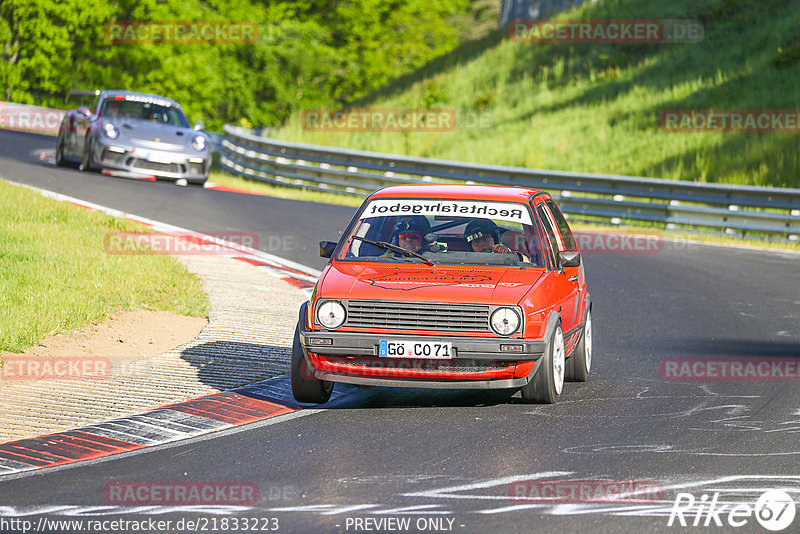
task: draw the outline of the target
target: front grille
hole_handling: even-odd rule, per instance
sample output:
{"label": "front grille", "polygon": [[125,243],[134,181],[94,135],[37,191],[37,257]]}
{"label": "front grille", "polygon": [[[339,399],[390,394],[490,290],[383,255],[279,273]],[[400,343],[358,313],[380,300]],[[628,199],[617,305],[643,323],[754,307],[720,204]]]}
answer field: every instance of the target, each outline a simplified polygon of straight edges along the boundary
{"label": "front grille", "polygon": [[174,173],[184,173],[184,166],[180,164],[171,164],[159,163],[136,158],[131,158],[126,162],[129,166],[140,169]]}
{"label": "front grille", "polygon": [[133,138],[132,140],[135,146],[139,147],[138,146],[150,148],[158,150],[169,151],[179,151],[184,149],[184,145],[178,144],[159,142],[153,140],[141,139]]}
{"label": "front grille", "polygon": [[379,328],[383,330],[401,329],[410,330],[425,330],[475,332],[490,332],[488,320],[490,307],[486,305],[430,303],[351,300],[347,302],[347,319],[344,326],[352,327]]}
{"label": "front grille", "polygon": [[204,164],[200,163],[190,163],[189,165],[188,163],[189,170],[189,174],[195,175],[199,175],[204,174],[205,170],[205,168]]}
{"label": "front grille", "polygon": [[124,153],[113,152],[107,149],[103,151],[101,159],[103,163],[109,164],[113,164],[117,165],[122,163],[125,157]]}

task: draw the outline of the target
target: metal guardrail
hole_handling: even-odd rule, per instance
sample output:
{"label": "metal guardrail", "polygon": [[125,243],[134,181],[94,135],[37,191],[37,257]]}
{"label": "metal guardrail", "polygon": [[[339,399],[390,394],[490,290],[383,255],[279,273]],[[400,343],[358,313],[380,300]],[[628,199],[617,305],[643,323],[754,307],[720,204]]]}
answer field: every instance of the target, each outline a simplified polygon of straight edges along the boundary
{"label": "metal guardrail", "polygon": [[205,131],[209,138],[211,146],[213,151],[217,153],[222,153],[223,148],[222,144],[224,140],[224,135],[216,132]]}
{"label": "metal guardrail", "polygon": [[275,184],[360,196],[389,185],[415,183],[476,183],[521,186],[547,190],[554,193],[565,213],[607,219],[614,223],[630,220],[660,223],[670,228],[682,226],[705,227],[734,232],[777,234],[795,240],[800,232],[800,189],[794,189],[705,183],[616,175],[580,173],[476,164],[378,153],[279,141],[250,134],[240,128],[226,125],[220,164],[229,171],[247,178]]}

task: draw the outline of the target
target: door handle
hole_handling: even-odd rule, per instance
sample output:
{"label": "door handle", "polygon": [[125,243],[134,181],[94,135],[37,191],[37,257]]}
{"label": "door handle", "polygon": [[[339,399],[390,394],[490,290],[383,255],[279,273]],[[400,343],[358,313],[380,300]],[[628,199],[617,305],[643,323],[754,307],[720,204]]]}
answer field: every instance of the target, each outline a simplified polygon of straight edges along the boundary
{"label": "door handle", "polygon": [[568,279],[570,281],[577,281],[578,279],[578,277],[577,276],[573,276]]}

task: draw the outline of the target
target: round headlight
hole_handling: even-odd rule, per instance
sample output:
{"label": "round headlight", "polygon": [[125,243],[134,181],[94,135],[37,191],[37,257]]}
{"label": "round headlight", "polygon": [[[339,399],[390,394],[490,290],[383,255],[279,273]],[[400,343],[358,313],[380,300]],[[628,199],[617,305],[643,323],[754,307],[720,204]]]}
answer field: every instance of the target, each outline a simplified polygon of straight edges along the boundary
{"label": "round headlight", "polygon": [[206,147],[206,138],[201,135],[197,135],[192,138],[192,146],[195,150],[199,151],[203,151]]}
{"label": "round headlight", "polygon": [[516,332],[520,325],[520,318],[517,312],[513,308],[497,308],[490,316],[490,324],[495,333],[504,336],[508,336]]}
{"label": "round headlight", "polygon": [[105,122],[103,125],[103,131],[106,136],[112,139],[116,139],[120,133],[113,123],[109,122]]}
{"label": "round headlight", "polygon": [[319,306],[317,313],[318,322],[326,329],[335,329],[341,326],[345,322],[346,314],[344,307],[339,302],[333,301],[327,301]]}

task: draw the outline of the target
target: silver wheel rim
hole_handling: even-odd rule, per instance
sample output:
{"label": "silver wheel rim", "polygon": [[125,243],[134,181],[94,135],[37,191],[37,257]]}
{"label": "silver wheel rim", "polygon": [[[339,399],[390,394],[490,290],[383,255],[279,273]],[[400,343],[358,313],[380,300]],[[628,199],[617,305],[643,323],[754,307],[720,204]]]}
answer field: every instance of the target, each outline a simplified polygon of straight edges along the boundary
{"label": "silver wheel rim", "polygon": [[584,354],[585,366],[587,373],[591,370],[592,356],[592,333],[591,312],[587,313],[587,318],[585,327],[584,332]]}
{"label": "silver wheel rim", "polygon": [[552,356],[552,363],[554,384],[556,394],[560,395],[563,388],[565,373],[565,354],[563,333],[561,327],[558,327],[555,334]]}

